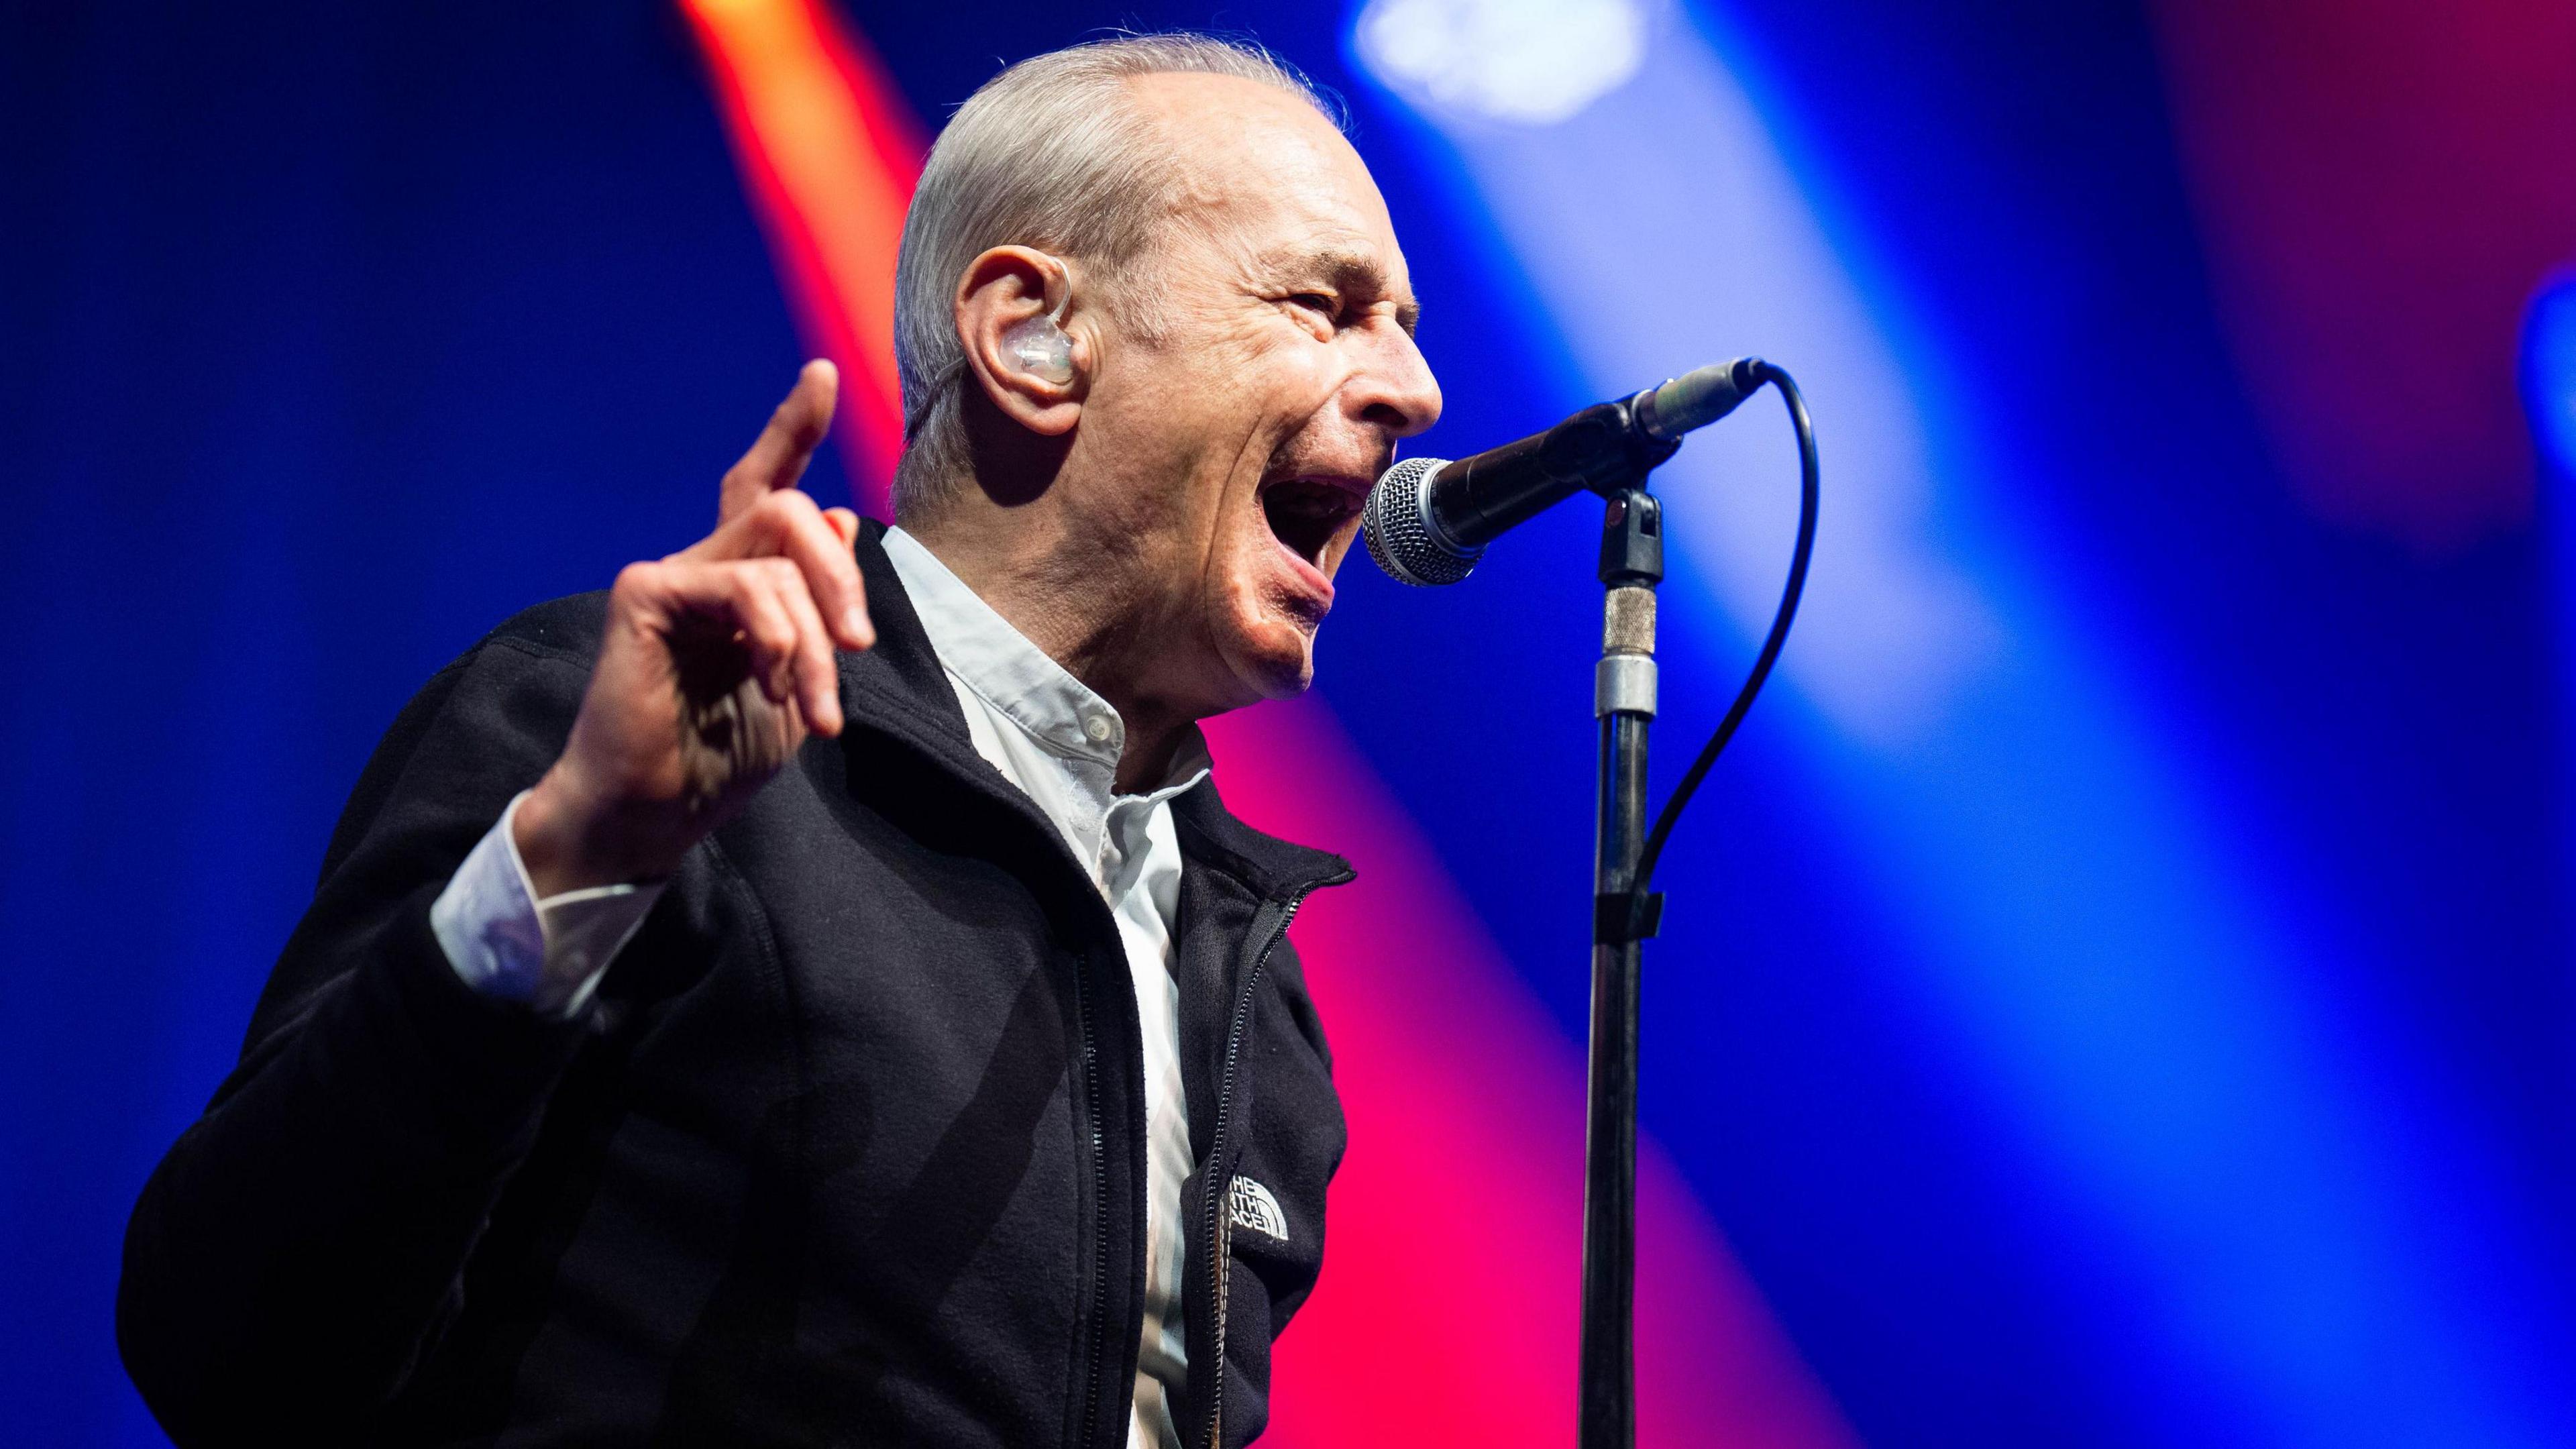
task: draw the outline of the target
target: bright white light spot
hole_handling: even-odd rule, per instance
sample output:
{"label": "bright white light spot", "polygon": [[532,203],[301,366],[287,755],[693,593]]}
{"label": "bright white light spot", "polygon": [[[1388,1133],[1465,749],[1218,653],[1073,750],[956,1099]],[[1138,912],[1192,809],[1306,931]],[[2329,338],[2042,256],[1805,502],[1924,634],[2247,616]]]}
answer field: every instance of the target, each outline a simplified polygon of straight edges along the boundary
{"label": "bright white light spot", "polygon": [[1570,118],[1635,75],[1644,54],[1646,20],[1636,0],[1370,0],[1355,25],[1360,57],[1380,81],[1412,100],[1470,116],[1531,125],[1548,125]]}

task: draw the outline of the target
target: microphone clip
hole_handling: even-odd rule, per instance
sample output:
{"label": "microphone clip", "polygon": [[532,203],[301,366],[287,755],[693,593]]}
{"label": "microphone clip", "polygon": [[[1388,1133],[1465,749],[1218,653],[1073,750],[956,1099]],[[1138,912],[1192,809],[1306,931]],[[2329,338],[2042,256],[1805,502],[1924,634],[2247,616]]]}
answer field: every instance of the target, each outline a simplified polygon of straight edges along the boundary
{"label": "microphone clip", "polygon": [[1608,892],[1596,894],[1593,938],[1595,945],[1618,946],[1653,938],[1658,934],[1666,898],[1662,892]]}
{"label": "microphone clip", "polygon": [[1651,414],[1653,390],[1649,389],[1628,399],[1597,404],[1577,412],[1538,437],[1540,461],[1547,475],[1608,498],[1643,484],[1647,475],[1679,451],[1680,438],[1659,436],[1646,423]]}

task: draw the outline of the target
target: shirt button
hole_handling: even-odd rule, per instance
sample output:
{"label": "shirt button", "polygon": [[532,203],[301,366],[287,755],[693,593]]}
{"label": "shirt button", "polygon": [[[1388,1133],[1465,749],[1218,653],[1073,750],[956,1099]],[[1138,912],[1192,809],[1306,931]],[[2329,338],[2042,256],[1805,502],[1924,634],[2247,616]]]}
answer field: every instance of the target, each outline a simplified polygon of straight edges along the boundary
{"label": "shirt button", "polygon": [[1086,737],[1095,744],[1107,742],[1112,730],[1111,720],[1102,715],[1095,714],[1086,717],[1083,723],[1083,730]]}

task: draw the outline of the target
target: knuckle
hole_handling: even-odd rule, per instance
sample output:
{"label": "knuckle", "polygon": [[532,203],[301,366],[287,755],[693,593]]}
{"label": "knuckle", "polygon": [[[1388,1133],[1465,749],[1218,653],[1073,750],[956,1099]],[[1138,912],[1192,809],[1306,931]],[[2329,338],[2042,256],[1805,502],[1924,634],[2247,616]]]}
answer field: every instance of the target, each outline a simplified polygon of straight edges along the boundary
{"label": "knuckle", "polygon": [[729,597],[742,605],[749,606],[756,605],[772,593],[774,585],[764,571],[752,563],[734,562],[723,567],[724,587]]}

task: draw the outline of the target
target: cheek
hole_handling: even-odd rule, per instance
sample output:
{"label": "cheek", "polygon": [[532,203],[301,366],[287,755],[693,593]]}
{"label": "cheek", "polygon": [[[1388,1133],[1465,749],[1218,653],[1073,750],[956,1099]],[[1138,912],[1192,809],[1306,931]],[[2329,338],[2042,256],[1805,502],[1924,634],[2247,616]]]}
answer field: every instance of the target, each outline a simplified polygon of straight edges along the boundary
{"label": "cheek", "polygon": [[1291,344],[1277,367],[1277,398],[1284,415],[1296,422],[1303,422],[1325,407],[1353,370],[1341,349],[1301,336],[1298,342]]}
{"label": "cheek", "polygon": [[1341,349],[1312,335],[1281,315],[1265,310],[1219,347],[1209,349],[1211,393],[1221,394],[1236,417],[1272,432],[1274,443],[1295,431],[1328,402],[1352,368]]}

